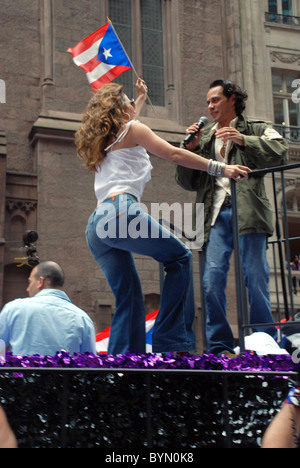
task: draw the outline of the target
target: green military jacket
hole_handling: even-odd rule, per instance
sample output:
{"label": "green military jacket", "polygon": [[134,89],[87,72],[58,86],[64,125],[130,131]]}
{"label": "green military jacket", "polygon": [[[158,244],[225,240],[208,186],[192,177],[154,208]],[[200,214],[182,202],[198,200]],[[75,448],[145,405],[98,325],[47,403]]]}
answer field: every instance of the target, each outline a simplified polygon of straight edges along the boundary
{"label": "green military jacket", "polygon": [[[264,122],[247,121],[244,117],[239,117],[236,129],[244,135],[245,145],[242,147],[234,143],[228,157],[228,163],[232,165],[238,164],[248,166],[252,171],[280,166],[288,163],[288,143],[271,126]],[[265,190],[264,177],[251,177],[247,180],[242,180],[237,186],[239,230],[240,235],[254,233],[265,233],[269,236],[272,236],[274,228],[273,211]],[[196,191],[196,203],[203,203],[205,216],[204,225],[204,244],[208,242],[212,219],[212,208],[214,201],[215,186],[213,177],[202,171],[190,169],[177,165],[176,172],[176,179],[179,185],[188,191]],[[202,133],[199,148],[194,152],[208,159],[215,159],[215,138],[213,130],[215,122],[204,128]],[[194,218],[194,229],[196,227]]]}

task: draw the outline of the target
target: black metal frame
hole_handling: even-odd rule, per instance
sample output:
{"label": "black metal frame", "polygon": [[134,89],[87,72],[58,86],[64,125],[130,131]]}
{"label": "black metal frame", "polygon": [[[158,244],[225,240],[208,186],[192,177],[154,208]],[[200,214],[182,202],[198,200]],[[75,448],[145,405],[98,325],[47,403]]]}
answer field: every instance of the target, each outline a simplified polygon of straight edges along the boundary
{"label": "black metal frame", "polygon": [[[285,320],[294,320],[295,313],[293,297],[291,271],[285,266],[291,262],[290,249],[290,241],[300,238],[290,238],[289,235],[286,201],[285,173],[290,170],[294,170],[300,168],[300,163],[254,171],[248,175],[251,177],[263,177],[268,174],[272,174],[276,232],[277,239],[273,241],[269,241],[269,246],[273,247],[275,271],[278,271],[276,262],[275,249],[277,244],[280,266],[279,264],[282,292],[284,303]],[[246,331],[253,326],[257,328],[266,326],[266,324],[254,324],[250,325],[249,320],[247,296],[244,282],[240,256],[235,254],[235,264],[236,286],[238,313],[239,341],[241,352],[245,352],[244,340]],[[235,253],[240,251],[238,224],[238,206],[236,186],[236,182],[232,181],[231,184],[233,208],[233,223],[234,245]],[[280,174],[282,201],[282,219],[280,215],[280,208],[278,204],[276,174]],[[281,321],[281,308],[278,301],[278,320],[275,325],[280,329],[285,325]],[[281,229],[281,221],[283,221],[285,237],[283,237]],[[286,273],[288,270],[288,288],[286,282]],[[283,251],[283,246],[285,246],[285,257]],[[277,290],[277,299],[278,297],[278,289]],[[278,283],[275,284],[278,288]]]}
{"label": "black metal frame", "polygon": [[[288,231],[288,221],[286,203],[285,176],[286,171],[292,170],[300,168],[300,163],[254,171],[248,175],[251,177],[263,177],[268,174],[272,174],[276,236],[276,240],[267,242],[273,248],[274,266],[276,275],[279,269],[280,274],[282,291],[284,302],[285,320],[294,319],[295,314],[292,287],[291,272],[288,269],[288,287],[286,280],[286,273],[287,269],[283,253],[283,246],[285,246],[286,254],[286,261],[290,263],[290,241],[300,239],[300,237],[294,238],[289,238]],[[244,340],[247,332],[253,325],[257,328],[266,326],[266,324],[254,324],[250,325],[249,320],[247,292],[244,281],[240,255],[235,254],[240,251],[240,242],[238,226],[238,205],[236,185],[235,181],[231,179],[233,236],[234,242],[236,289],[238,318],[239,344],[242,354],[245,350]],[[205,257],[205,252],[199,252],[200,278],[200,288],[202,315],[203,333],[203,342],[204,352],[207,352],[207,342],[205,334],[206,312],[202,283],[202,278],[204,273]],[[277,195],[277,186],[278,182],[275,176],[279,172],[281,176],[282,210],[283,215],[281,219]],[[277,306],[278,320],[275,324],[281,329],[284,325],[281,321],[281,307],[278,294],[279,288],[278,282],[276,282]],[[280,265],[277,267],[275,251],[276,245],[278,249]],[[282,219],[286,237],[282,237],[281,224]]]}

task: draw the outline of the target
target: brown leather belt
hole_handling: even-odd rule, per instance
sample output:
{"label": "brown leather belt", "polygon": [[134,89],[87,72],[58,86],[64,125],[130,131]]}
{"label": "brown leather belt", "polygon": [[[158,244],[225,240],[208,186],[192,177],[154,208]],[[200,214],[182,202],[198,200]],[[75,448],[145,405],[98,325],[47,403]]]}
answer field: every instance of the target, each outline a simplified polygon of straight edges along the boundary
{"label": "brown leather belt", "polygon": [[231,207],[232,205],[232,200],[231,195],[226,195],[226,196],[222,205],[223,206],[227,207]]}

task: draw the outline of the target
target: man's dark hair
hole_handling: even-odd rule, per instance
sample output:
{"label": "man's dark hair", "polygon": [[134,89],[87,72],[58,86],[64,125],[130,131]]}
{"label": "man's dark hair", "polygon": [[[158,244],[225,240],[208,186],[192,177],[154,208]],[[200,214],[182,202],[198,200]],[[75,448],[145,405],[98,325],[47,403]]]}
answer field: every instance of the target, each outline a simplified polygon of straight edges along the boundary
{"label": "man's dark hair", "polygon": [[63,286],[65,278],[64,273],[62,269],[57,263],[51,261],[47,261],[45,262],[39,263],[36,268],[37,268],[36,277],[40,277],[47,278],[49,281],[51,287],[54,288],[59,288]]}
{"label": "man's dark hair", "polygon": [[211,89],[215,87],[222,86],[223,88],[223,93],[228,99],[232,96],[235,95],[236,99],[235,108],[237,116],[241,116],[246,108],[246,106],[245,102],[248,98],[248,96],[247,92],[242,90],[241,87],[236,84],[235,84],[230,81],[225,81],[221,79],[219,79],[211,83],[210,88]]}

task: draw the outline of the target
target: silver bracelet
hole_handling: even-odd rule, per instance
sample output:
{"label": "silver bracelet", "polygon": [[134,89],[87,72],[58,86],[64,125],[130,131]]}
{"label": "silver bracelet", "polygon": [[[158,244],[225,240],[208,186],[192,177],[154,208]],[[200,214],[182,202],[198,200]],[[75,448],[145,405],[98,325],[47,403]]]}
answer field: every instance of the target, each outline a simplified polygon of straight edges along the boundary
{"label": "silver bracelet", "polygon": [[218,162],[218,168],[216,172],[216,176],[219,177],[224,177],[225,170],[226,166],[226,164],[221,162]]}
{"label": "silver bracelet", "polygon": [[212,176],[219,177],[224,177],[225,167],[226,169],[226,164],[225,164],[221,162],[210,159],[208,165],[207,169],[207,173]]}
{"label": "silver bracelet", "polygon": [[214,161],[211,159],[210,159],[208,163],[207,169],[207,173],[210,175],[213,175],[214,173],[214,171],[212,171],[212,166]]}

